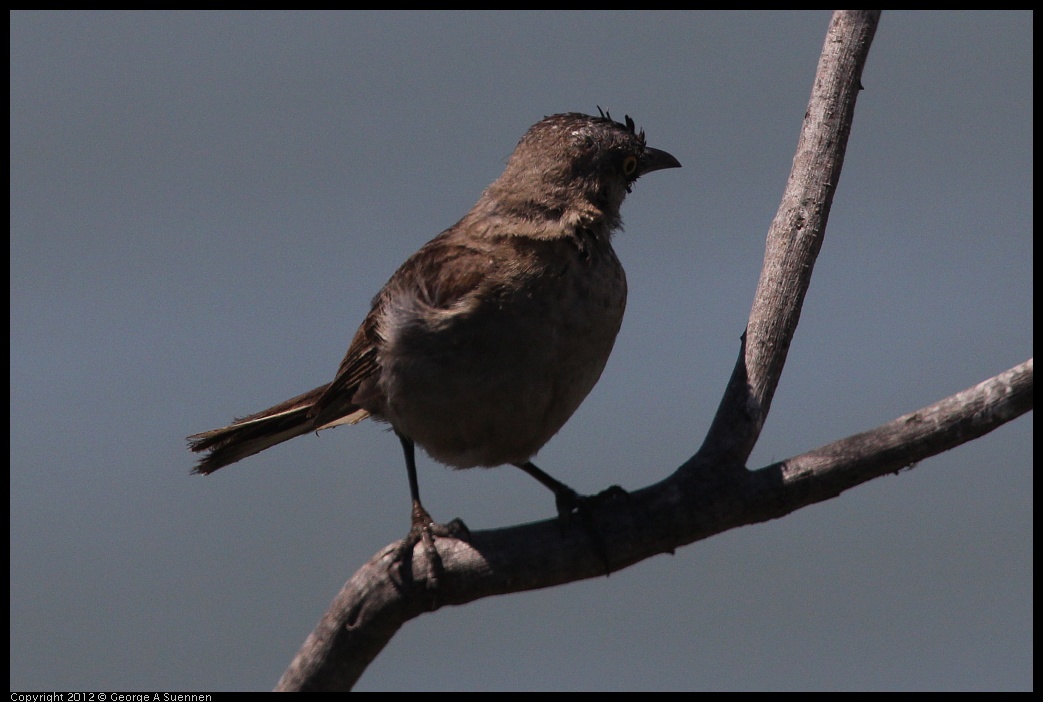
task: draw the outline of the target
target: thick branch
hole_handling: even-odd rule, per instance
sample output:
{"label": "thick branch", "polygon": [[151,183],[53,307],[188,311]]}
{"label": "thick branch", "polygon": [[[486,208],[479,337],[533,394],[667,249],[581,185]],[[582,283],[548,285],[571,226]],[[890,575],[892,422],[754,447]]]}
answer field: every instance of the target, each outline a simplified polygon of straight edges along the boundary
{"label": "thick branch", "polygon": [[[757,471],[706,471],[697,475],[681,469],[662,482],[605,504],[595,515],[613,571],[733,528],[780,517],[811,504],[829,499],[854,486],[901,469],[979,437],[1033,409],[1033,363],[1032,359],[969,389],[871,430],[833,443]],[[488,596],[537,589],[604,575],[604,564],[592,548],[583,529],[573,526],[563,533],[557,519],[502,529],[474,532],[469,543],[443,538],[436,541],[444,569],[437,592],[428,591],[421,575],[426,569],[420,553],[405,581],[392,563],[393,544],[374,557],[348,581],[278,684],[277,690],[348,690],[402,624],[422,613],[446,605],[458,605]]]}

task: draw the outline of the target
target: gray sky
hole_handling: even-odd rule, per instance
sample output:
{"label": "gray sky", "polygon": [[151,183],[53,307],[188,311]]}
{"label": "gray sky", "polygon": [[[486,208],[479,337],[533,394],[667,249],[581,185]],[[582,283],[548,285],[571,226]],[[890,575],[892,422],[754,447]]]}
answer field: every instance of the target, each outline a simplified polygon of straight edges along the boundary
{"label": "gray sky", "polygon": [[[673,152],[685,167],[642,178],[623,208],[626,230],[615,239],[631,286],[626,320],[602,381],[562,432],[538,455],[539,466],[583,492],[641,487],[668,475],[699,446],[734,362],[761,263],[764,237],[785,183],[829,17],[816,13],[352,14],[12,13],[11,32],[11,688],[40,690],[270,690],[344,581],[373,554],[408,530],[408,490],[398,442],[375,422],[300,438],[205,478],[192,476],[184,438],[329,381],[371,297],[404,258],[467,211],[529,126],[549,113],[603,109],[634,117],[652,145]],[[978,441],[774,522],[738,529],[597,580],[449,608],[408,623],[361,679],[361,690],[1032,689],[1032,418],[1030,414]],[[1032,355],[1032,15],[1028,13],[891,13],[885,13],[871,50],[837,199],[785,374],[751,469],[888,421],[1003,371]],[[422,456],[419,467],[424,502],[436,519],[463,518],[474,530],[552,517],[554,500],[534,481],[514,469],[452,472]]]}

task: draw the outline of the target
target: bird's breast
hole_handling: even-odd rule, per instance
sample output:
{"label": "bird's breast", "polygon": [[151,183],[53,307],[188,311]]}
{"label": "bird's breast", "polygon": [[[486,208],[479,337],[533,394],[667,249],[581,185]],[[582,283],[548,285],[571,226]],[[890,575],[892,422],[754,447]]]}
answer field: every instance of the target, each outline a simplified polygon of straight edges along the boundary
{"label": "bird's breast", "polygon": [[443,309],[432,308],[423,300],[401,301],[390,307],[398,317],[384,324],[391,331],[381,355],[381,384],[387,407],[382,417],[442,462],[455,467],[490,466],[528,461],[565,423],[600,378],[621,324],[626,302],[626,278],[611,246],[579,246],[567,241],[540,241],[500,261],[490,256],[487,281]]}

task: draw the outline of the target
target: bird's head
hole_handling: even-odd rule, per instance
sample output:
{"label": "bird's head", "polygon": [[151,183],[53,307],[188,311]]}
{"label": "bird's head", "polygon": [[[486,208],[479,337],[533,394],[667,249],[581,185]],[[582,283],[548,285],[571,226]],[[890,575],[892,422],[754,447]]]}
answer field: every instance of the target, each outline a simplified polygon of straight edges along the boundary
{"label": "bird's head", "polygon": [[487,191],[484,198],[498,212],[532,220],[558,220],[564,227],[603,225],[610,231],[618,227],[620,206],[633,184],[640,176],[656,170],[680,167],[679,161],[668,152],[647,146],[644,131],[638,131],[629,115],[624,122],[616,122],[606,113],[594,116],[577,113],[550,115],[534,125],[524,135],[511,155],[503,174]]}

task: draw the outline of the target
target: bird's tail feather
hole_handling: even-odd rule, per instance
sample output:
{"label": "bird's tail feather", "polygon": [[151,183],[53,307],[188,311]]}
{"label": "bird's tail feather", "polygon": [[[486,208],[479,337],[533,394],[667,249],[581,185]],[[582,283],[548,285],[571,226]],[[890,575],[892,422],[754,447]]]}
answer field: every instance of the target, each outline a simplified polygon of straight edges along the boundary
{"label": "bird's tail feather", "polygon": [[202,474],[209,474],[225,466],[257,453],[270,447],[322,427],[315,426],[314,418],[309,417],[310,410],[329,385],[324,385],[258,413],[237,420],[228,426],[187,437],[193,452],[206,452],[192,472]]}

